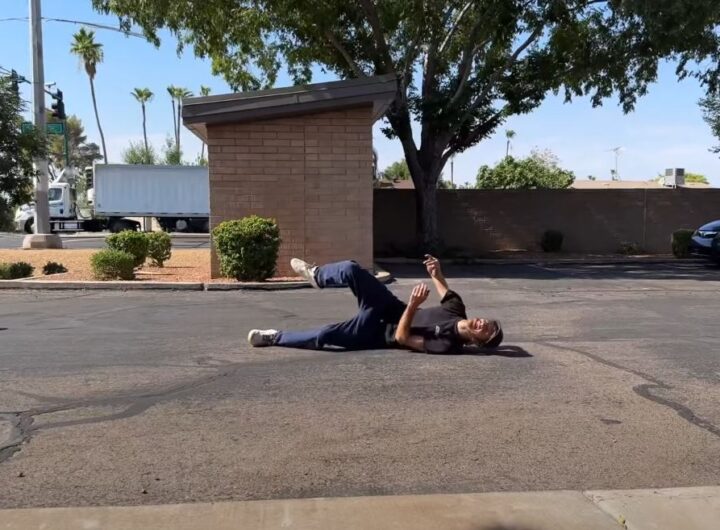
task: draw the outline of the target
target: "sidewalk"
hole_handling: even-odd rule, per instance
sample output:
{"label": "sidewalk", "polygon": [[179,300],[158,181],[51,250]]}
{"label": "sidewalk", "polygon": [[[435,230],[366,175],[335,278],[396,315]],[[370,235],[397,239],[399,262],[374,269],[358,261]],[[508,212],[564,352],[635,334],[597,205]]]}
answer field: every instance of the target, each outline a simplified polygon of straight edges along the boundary
{"label": "sidewalk", "polygon": [[253,501],[151,506],[25,509],[0,511],[0,530],[30,530],[37,529],[70,530],[80,529],[127,530],[147,529],[160,530],[240,529],[361,530],[403,529],[414,530],[619,530],[716,530],[720,523],[720,486],[657,490],[573,491],[365,497]]}

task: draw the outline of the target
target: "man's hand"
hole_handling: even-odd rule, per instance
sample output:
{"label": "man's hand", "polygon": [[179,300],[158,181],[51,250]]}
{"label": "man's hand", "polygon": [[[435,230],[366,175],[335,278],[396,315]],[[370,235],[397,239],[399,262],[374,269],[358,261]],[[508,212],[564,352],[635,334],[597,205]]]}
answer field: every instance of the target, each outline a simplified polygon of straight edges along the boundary
{"label": "man's hand", "polygon": [[427,300],[430,291],[426,285],[422,283],[420,283],[413,288],[409,301],[409,305],[415,308],[419,307],[423,303]]}
{"label": "man's hand", "polygon": [[443,276],[439,260],[436,258],[426,253],[425,257],[425,261],[423,262],[430,277],[435,279],[444,277]]}
{"label": "man's hand", "polygon": [[428,273],[432,279],[439,296],[441,300],[442,300],[448,291],[448,286],[441,269],[440,263],[438,259],[426,253],[424,264],[426,267]]}

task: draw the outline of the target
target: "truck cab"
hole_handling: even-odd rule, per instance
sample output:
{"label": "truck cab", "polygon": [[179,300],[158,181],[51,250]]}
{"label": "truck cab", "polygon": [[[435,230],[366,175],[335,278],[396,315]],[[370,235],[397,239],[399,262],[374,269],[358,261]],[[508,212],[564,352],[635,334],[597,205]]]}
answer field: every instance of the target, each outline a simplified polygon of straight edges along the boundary
{"label": "truck cab", "polygon": [[76,219],[76,191],[67,183],[54,183],[49,186],[48,192],[49,210],[49,215],[51,220],[56,219]]}

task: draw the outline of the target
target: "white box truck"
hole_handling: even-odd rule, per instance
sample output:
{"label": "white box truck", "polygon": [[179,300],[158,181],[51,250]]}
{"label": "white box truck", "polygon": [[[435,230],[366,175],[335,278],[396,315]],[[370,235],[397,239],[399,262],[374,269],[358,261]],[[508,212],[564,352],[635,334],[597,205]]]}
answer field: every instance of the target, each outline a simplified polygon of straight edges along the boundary
{"label": "white box truck", "polygon": [[[165,231],[182,231],[207,232],[209,217],[209,179],[207,166],[168,166],[150,165],[96,164],[86,177],[88,181],[88,203],[93,207],[90,215],[82,215],[78,205],[74,179],[63,173],[49,184],[50,223],[52,232],[69,232],[109,230],[113,232],[129,229],[138,230],[141,224],[129,217],[154,217]],[[23,205],[15,217],[17,229],[32,233],[34,218],[34,205]]]}

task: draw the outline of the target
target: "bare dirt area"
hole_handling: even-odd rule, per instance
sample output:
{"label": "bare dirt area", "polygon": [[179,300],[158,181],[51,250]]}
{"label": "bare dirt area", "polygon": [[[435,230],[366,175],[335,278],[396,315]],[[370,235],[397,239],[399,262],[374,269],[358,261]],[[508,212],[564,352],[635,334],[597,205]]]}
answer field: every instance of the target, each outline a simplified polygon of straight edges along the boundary
{"label": "bare dirt area", "polygon": [[[99,251],[95,249],[24,250],[16,250],[0,249],[0,263],[22,261],[29,263],[36,269],[33,278],[49,281],[94,281],[90,264],[90,256]],[[175,282],[231,282],[235,280],[227,278],[210,279],[210,249],[177,249],[172,251],[172,257],[162,268],[150,266],[149,261],[136,271],[136,281]],[[67,273],[57,274],[46,276],[42,276],[42,268],[49,260],[62,264],[68,269]],[[291,277],[276,277],[266,280],[269,283],[296,281],[301,281],[303,278]]]}
{"label": "bare dirt area", "polygon": [[[62,249],[60,250],[0,250],[0,262],[26,261],[35,267],[35,276],[50,281],[89,281],[94,280],[90,264],[90,256],[98,251],[91,249]],[[192,282],[208,281],[210,277],[210,259],[209,250],[205,249],[196,250],[173,250],[171,259],[162,268],[152,267],[147,263],[141,268],[136,271],[136,280],[141,281]],[[67,273],[46,276],[42,276],[42,268],[49,260],[62,264],[68,269]]]}

